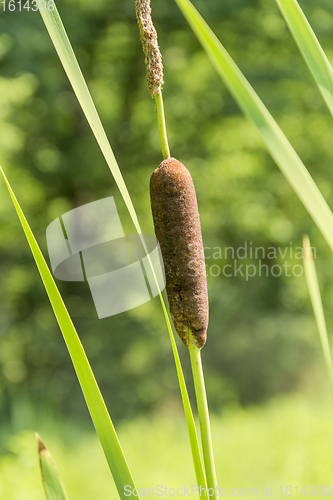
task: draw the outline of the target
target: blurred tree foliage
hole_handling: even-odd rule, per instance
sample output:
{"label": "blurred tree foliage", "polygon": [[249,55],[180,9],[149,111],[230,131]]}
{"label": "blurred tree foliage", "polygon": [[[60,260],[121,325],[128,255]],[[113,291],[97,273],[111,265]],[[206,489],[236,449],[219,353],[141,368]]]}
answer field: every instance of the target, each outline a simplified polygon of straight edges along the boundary
{"label": "blurred tree foliage", "polygon": [[[217,248],[251,246],[293,248],[293,257],[265,259],[267,266],[302,263],[294,257],[304,232],[308,232],[317,251],[317,264],[329,326],[333,326],[330,310],[333,296],[332,257],[320,233],[268,154],[251,124],[246,121],[222,83],[172,0],[152,0],[153,15],[164,59],[165,73],[164,99],[171,152],[190,169],[196,186],[207,258],[210,299],[210,324],[208,340],[203,352],[211,408],[218,411],[227,403],[255,403],[317,380],[317,372],[323,373],[320,347],[303,276],[253,277],[215,275],[227,264],[235,265],[229,251],[227,259],[219,257]],[[133,232],[133,226],[105,162],[79,106],[38,13],[9,11],[0,14],[0,160],[46,257],[45,229],[50,222],[72,208],[108,196],[114,196],[126,232]],[[135,18],[134,0],[68,0],[57,5],[137,210],[144,231],[153,234],[148,187],[150,174],[162,160],[153,103],[146,89],[144,61]],[[311,172],[329,203],[333,206],[332,180],[332,120],[273,0],[197,0],[196,5],[263,100]],[[0,414],[9,416],[23,400],[33,401],[38,408],[50,408],[79,417],[87,414],[70,360],[4,183],[0,181]],[[72,316],[113,417],[132,417],[138,412],[159,408],[179,400],[177,382],[166,328],[158,298],[132,311],[98,321],[87,283],[57,282]],[[333,61],[333,4],[328,0],[301,3],[329,58]],[[189,369],[186,350],[180,342],[180,350],[188,374]],[[259,264],[248,257],[237,264]]]}

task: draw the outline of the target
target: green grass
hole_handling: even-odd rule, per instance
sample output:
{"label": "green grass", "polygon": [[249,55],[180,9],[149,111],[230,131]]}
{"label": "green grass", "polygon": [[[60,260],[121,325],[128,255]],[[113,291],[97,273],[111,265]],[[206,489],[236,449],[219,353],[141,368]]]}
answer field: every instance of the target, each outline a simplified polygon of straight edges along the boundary
{"label": "green grass", "polygon": [[63,336],[70,355],[84,396],[94,425],[101,442],[107,460],[120,496],[122,497],[125,485],[130,485],[134,488],[134,483],[114,427],[86,355],[77,333],[57,287],[50,272],[36,240],[6,177],[0,166],[0,171],[6,184],[31,250]]}
{"label": "green grass", "polygon": [[[280,499],[278,485],[325,485],[331,482],[333,463],[332,443],[333,431],[330,405],[314,398],[297,395],[293,395],[272,402],[264,407],[255,407],[244,410],[239,409],[227,410],[222,418],[212,417],[212,430],[215,447],[215,458],[220,487],[226,488],[257,487],[258,491],[257,497],[262,496],[262,487],[273,485],[273,498]],[[146,488],[161,485],[171,487],[189,486],[195,483],[193,467],[188,455],[188,440],[185,423],[180,409],[167,415],[125,423],[119,425],[119,435],[139,487]],[[87,500],[116,498],[116,491],[96,435],[92,432],[79,435],[73,425],[64,432],[44,429],[43,434],[47,446],[56,462],[70,500]],[[44,494],[40,478],[35,438],[32,432],[25,431],[10,438],[8,442],[9,453],[0,458],[0,473],[1,479],[0,500],[44,500]],[[72,438],[67,448],[61,435],[69,435],[72,431],[76,438]]]}
{"label": "green grass", "polygon": [[54,500],[68,500],[64,487],[60,479],[57,469],[56,465],[53,460],[52,456],[45,446],[40,437],[36,432],[36,440],[38,444],[38,448],[42,480],[46,495],[47,499]]}
{"label": "green grass", "polygon": [[327,370],[328,378],[330,382],[331,390],[333,396],[333,370],[332,359],[329,342],[327,329],[324,311],[321,296],[319,284],[310,241],[307,235],[303,237],[303,263],[306,280],[317,326],[321,343]]}
{"label": "green grass", "polygon": [[[270,113],[231,57],[205,21],[189,0],[175,0],[224,83],[245,115],[256,127],[268,151],[280,169],[311,216],[333,252],[333,216],[331,210],[316,184],[300,158]],[[312,61],[309,61],[308,65],[312,67]]]}
{"label": "green grass", "polygon": [[278,6],[302,54],[304,59],[316,82],[324,100],[333,117],[333,69],[317,38],[299,5],[296,0],[276,0]]}

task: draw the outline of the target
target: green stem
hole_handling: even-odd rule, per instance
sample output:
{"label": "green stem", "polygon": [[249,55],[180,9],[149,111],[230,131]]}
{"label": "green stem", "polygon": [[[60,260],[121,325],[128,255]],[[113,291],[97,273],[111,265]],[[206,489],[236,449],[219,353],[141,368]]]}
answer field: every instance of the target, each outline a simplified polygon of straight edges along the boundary
{"label": "green stem", "polygon": [[160,292],[160,297],[169,333],[173,353],[175,362],[182,400],[185,413],[189,436],[192,455],[196,478],[197,483],[199,490],[199,494],[200,498],[205,496],[204,493],[200,494],[200,490],[207,488],[206,480],[199,448],[197,434],[192,411],[189,398],[183,373],[179,356],[170,321],[167,312],[164,301]]}
{"label": "green stem", "polygon": [[155,97],[156,110],[158,123],[159,133],[161,145],[162,150],[163,158],[166,159],[170,157],[170,153],[167,136],[165,118],[163,100],[161,91],[153,97]]}
{"label": "green stem", "polygon": [[[201,490],[207,488],[206,478],[202,461],[195,424],[188,394],[180,360],[171,325],[165,305],[161,292],[159,292],[160,298],[166,321],[168,329],[174,357],[176,368],[181,394],[188,430],[192,455],[200,499],[202,497]],[[167,136],[162,92],[161,91],[153,97],[155,97],[156,109],[161,147],[164,160],[170,157],[170,153]]]}
{"label": "green stem", "polygon": [[191,360],[191,364],[195,389],[200,425],[201,437],[203,454],[208,488],[213,489],[214,494],[210,496],[211,499],[216,500],[216,494],[217,482],[214,461],[211,434],[208,407],[205,386],[202,366],[200,349],[192,342],[190,333],[189,351]]}

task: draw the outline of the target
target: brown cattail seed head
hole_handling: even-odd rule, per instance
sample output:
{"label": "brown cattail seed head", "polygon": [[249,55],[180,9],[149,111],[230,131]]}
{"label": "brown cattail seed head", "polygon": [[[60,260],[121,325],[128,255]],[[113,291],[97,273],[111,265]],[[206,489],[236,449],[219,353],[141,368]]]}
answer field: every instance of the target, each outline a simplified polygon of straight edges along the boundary
{"label": "brown cattail seed head", "polygon": [[163,79],[163,70],[162,57],[159,49],[156,30],[152,22],[151,13],[150,0],[136,0],[135,7],[136,5],[136,14],[141,36],[141,40],[145,56],[145,61],[147,68],[147,78],[148,90],[153,97],[160,93],[164,82]]}
{"label": "brown cattail seed head", "polygon": [[150,181],[150,191],[152,212],[156,236],[160,244],[164,265],[166,280],[166,287],[171,315],[177,332],[185,345],[189,345],[189,330],[197,347],[202,348],[205,343],[208,324],[208,296],[204,253],[196,195],[191,175],[184,165],[174,158],[168,158],[162,162],[152,175]]}

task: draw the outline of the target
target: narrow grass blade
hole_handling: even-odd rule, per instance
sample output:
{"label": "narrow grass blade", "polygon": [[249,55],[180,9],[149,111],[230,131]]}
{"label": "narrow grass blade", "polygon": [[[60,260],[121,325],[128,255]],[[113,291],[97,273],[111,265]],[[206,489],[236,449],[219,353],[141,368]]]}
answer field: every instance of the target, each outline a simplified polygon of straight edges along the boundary
{"label": "narrow grass blade", "polygon": [[287,179],[306,208],[325,238],[333,252],[333,215],[331,210],[314,181],[299,157],[269,112],[251,86],[215,35],[194,7],[189,0],[175,0],[222,79],[244,113],[254,124],[257,128],[269,152]]}
{"label": "narrow grass blade", "polygon": [[[42,17],[58,55],[89,124],[111,171],[127,207],[138,234],[142,233],[134,207],[120,170],[113,153],[97,111],[67,35],[59,14],[54,3],[55,7],[53,11],[39,11]],[[162,295],[159,293],[160,298],[168,329],[175,361],[180,389],[189,433],[194,463],[196,464],[196,474],[199,485],[205,486],[205,481],[201,462],[198,442],[195,430],[195,426],[193,416],[179,357],[169,318]]]}
{"label": "narrow grass blade", "polygon": [[120,498],[126,499],[124,488],[127,485],[134,489],[134,483],[123,452],[113,425],[101,394],[82,345],[60,294],[38,245],[21,208],[1,167],[1,171],[30,247],[59,325],[68,349],[89,410],[116,485]]}
{"label": "narrow grass blade", "polygon": [[307,19],[296,0],[275,0],[298,46],[306,63],[313,75],[321,93],[332,115],[333,115],[333,69]]}
{"label": "narrow grass blade", "polygon": [[330,384],[333,397],[333,371],[332,358],[330,349],[325,318],[317,275],[310,242],[308,236],[304,236],[303,241],[303,260],[306,279],[309,292],[315,317],[319,333]]}
{"label": "narrow grass blade", "polygon": [[73,50],[66,32],[56,7],[53,1],[54,11],[45,10],[40,12],[53,44],[80,104],[89,124],[115,180],[128,209],[131,217],[138,233],[142,233],[134,207],[124,180],[114,155],[97,111]]}
{"label": "narrow grass blade", "polygon": [[46,448],[39,435],[36,432],[36,437],[38,445],[38,449],[40,465],[42,480],[47,500],[68,500],[66,493],[62,484],[55,464],[50,453]]}

